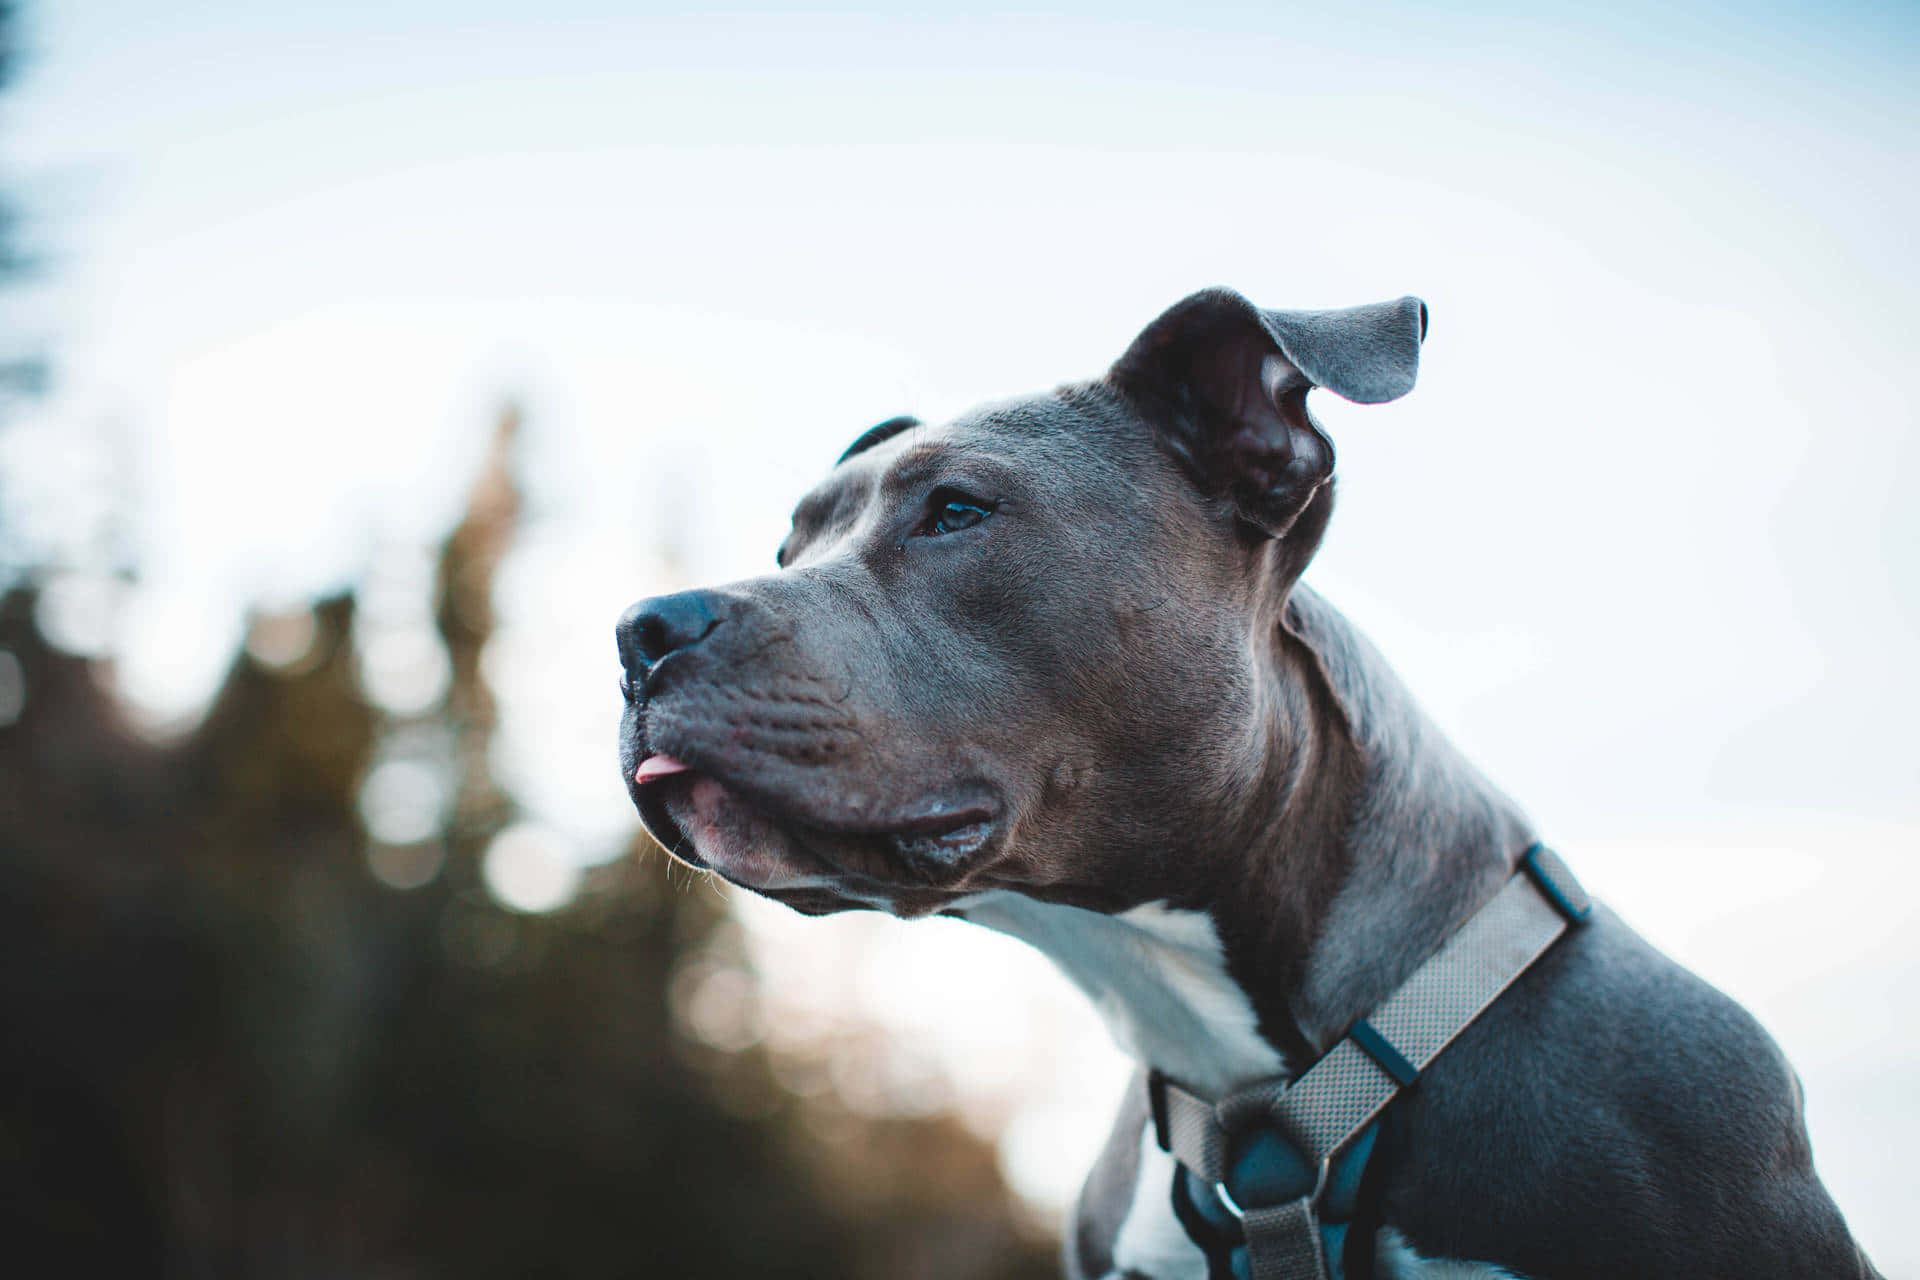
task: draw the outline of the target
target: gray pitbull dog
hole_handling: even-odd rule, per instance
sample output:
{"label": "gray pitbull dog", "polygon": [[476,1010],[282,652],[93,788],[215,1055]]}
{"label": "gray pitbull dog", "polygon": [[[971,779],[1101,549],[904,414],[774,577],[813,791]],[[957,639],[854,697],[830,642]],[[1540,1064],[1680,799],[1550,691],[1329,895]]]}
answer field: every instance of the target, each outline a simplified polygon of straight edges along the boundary
{"label": "gray pitbull dog", "polygon": [[[797,507],[775,574],[637,603],[617,626],[625,699],[620,763],[646,827],[677,858],[811,915],[856,908],[962,917],[1027,940],[1082,986],[1133,1058],[1205,1098],[1303,1070],[1385,997],[1507,881],[1535,836],[1526,817],[1435,730],[1375,650],[1301,579],[1333,509],[1333,447],[1304,403],[1313,386],[1368,404],[1411,390],[1427,317],[1417,298],[1330,312],[1263,311],[1227,289],[1187,297],[1152,323],[1104,377],[985,407],[938,426],[900,418],[866,432]],[[1342,1260],[1347,1277],[1858,1277],[1875,1275],[1813,1170],[1796,1077],[1768,1035],[1736,1004],[1656,951],[1604,907],[1557,943],[1432,1063],[1400,1105],[1391,1160],[1375,1157]],[[1202,1280],[1209,1266],[1172,1209],[1173,1160],[1155,1140],[1145,1089],[1134,1088],[1084,1189],[1064,1250],[1070,1276]]]}

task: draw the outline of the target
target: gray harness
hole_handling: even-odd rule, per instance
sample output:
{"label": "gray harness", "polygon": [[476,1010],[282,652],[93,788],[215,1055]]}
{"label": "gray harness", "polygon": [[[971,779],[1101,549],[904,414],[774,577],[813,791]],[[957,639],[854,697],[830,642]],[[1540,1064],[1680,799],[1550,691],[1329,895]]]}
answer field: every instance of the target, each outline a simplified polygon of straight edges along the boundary
{"label": "gray harness", "polygon": [[1360,1177],[1375,1144],[1377,1118],[1438,1054],[1560,937],[1592,909],[1589,897],[1558,856],[1538,843],[1523,854],[1516,874],[1393,993],[1298,1079],[1259,1082],[1214,1103],[1202,1099],[1156,1073],[1148,1081],[1158,1143],[1182,1166],[1175,1174],[1174,1199],[1182,1223],[1210,1257],[1211,1280],[1342,1280],[1345,1230],[1354,1213]]}

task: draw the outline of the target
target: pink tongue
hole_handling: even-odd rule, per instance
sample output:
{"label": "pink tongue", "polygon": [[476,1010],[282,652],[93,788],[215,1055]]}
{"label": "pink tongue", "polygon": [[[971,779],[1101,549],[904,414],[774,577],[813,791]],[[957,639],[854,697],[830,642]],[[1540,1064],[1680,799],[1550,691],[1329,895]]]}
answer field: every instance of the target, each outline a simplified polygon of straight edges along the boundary
{"label": "pink tongue", "polygon": [[635,783],[643,783],[687,771],[691,767],[665,754],[656,754],[642,761],[634,773]]}

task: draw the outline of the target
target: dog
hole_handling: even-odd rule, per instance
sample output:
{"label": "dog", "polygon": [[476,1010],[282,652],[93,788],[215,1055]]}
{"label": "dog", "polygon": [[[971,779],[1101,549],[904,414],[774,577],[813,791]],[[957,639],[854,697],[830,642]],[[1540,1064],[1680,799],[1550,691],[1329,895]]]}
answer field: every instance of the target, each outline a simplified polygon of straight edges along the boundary
{"label": "dog", "polygon": [[[774,574],[639,602],[616,625],[624,706],[620,766],[645,827],[676,858],[810,915],[853,909],[958,916],[1027,940],[1083,988],[1149,1081],[1130,1090],[1076,1207],[1063,1250],[1068,1276],[1197,1280],[1248,1271],[1202,1241],[1151,1083],[1169,1081],[1203,1100],[1299,1078],[1506,886],[1537,837],[1525,816],[1438,733],[1370,644],[1301,579],[1333,510],[1334,446],[1306,403],[1314,387],[1362,404],[1396,399],[1414,386],[1428,311],[1417,298],[1333,311],[1264,311],[1233,291],[1213,288],[1183,299],[1148,325],[1104,376],[980,408],[938,426],[898,417],[863,433],[797,507]],[[1463,1030],[1393,1103],[1361,1175],[1352,1223],[1327,1243],[1323,1274],[1381,1278],[1876,1277],[1813,1169],[1796,1075],[1754,1018],[1596,905]]]}

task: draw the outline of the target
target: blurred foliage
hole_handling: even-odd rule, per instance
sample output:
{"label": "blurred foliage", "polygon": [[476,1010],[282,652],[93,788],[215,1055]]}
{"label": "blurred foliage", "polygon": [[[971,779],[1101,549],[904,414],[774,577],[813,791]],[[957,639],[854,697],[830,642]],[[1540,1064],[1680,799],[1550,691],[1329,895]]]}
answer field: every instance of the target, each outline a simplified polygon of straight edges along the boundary
{"label": "blurred foliage", "polygon": [[[200,727],[167,743],[141,733],[111,693],[111,663],[62,651],[43,635],[54,580],[92,573],[108,597],[125,585],[126,563],[13,563],[0,583],[0,1218],[12,1271],[85,1276],[533,1276],[1036,1277],[1055,1274],[1052,1244],[1035,1237],[997,1174],[991,1148],[951,1119],[862,1116],[824,1089],[788,1093],[756,1035],[701,1036],[685,1005],[753,1002],[754,984],[717,894],[665,872],[664,854],[638,835],[628,856],[591,871],[569,906],[545,916],[512,912],[487,893],[481,868],[489,845],[523,815],[488,769],[497,718],[480,659],[494,627],[491,587],[519,517],[509,412],[417,612],[450,673],[444,695],[400,713],[368,694],[362,612],[351,592],[292,615],[261,618]],[[425,836],[397,846],[374,839],[363,814],[368,776],[393,759],[442,784]],[[35,394],[42,365],[9,350],[0,332],[0,430],[17,396]],[[24,267],[17,205],[0,192],[0,289]],[[17,71],[17,7],[0,0],[0,88]],[[0,546],[18,536],[0,507]]]}
{"label": "blurred foliage", "polygon": [[[568,907],[545,916],[514,913],[487,894],[481,870],[487,847],[521,815],[487,767],[497,719],[480,658],[494,627],[491,586],[519,516],[508,413],[463,519],[441,548],[430,601],[420,601],[451,673],[444,695],[402,715],[369,696],[353,593],[293,615],[261,618],[200,727],[169,743],[143,735],[111,693],[111,663],[62,651],[43,636],[53,578],[92,572],[109,597],[125,584],[126,564],[13,564],[0,585],[0,1209],[11,1271],[86,1276],[552,1276],[1035,1277],[1054,1274],[1052,1245],[1034,1237],[998,1176],[990,1148],[950,1118],[878,1118],[854,1113],[829,1091],[786,1092],[755,1035],[702,1040],[685,1015],[687,999],[755,998],[733,926],[703,882],[674,889],[661,852],[638,835],[628,856],[592,871]],[[363,811],[368,775],[395,758],[445,784],[425,837],[397,847],[372,838]],[[0,430],[16,397],[37,393],[43,368],[0,342]],[[0,286],[26,268],[16,204],[0,192]],[[17,71],[17,7],[0,0],[0,88]],[[0,545],[17,536],[0,508]]]}
{"label": "blurred foliage", "polygon": [[[423,713],[397,717],[369,699],[357,674],[354,595],[319,602],[309,618],[260,620],[307,641],[242,653],[202,725],[170,744],[141,736],[109,692],[106,665],[53,649],[37,630],[31,584],[0,599],[0,1096],[0,1221],[14,1257],[58,1258],[62,1275],[551,1276],[1035,1277],[1055,1274],[1053,1246],[1026,1229],[987,1146],[950,1118],[863,1117],[824,1091],[802,1099],[780,1087],[763,1047],[702,1044],[675,1010],[687,973],[725,971],[752,997],[720,900],[701,883],[677,888],[642,837],[629,856],[592,871],[570,906],[546,916],[513,913],[485,892],[481,863],[490,841],[520,815],[486,767],[496,719],[479,658],[492,630],[491,581],[516,527],[509,414],[464,519],[443,544],[432,613],[453,674],[445,696]],[[439,831],[413,850],[382,848],[364,829],[359,796],[369,769],[396,750],[426,757],[449,781]],[[399,856],[425,884],[396,890],[368,869]]]}

